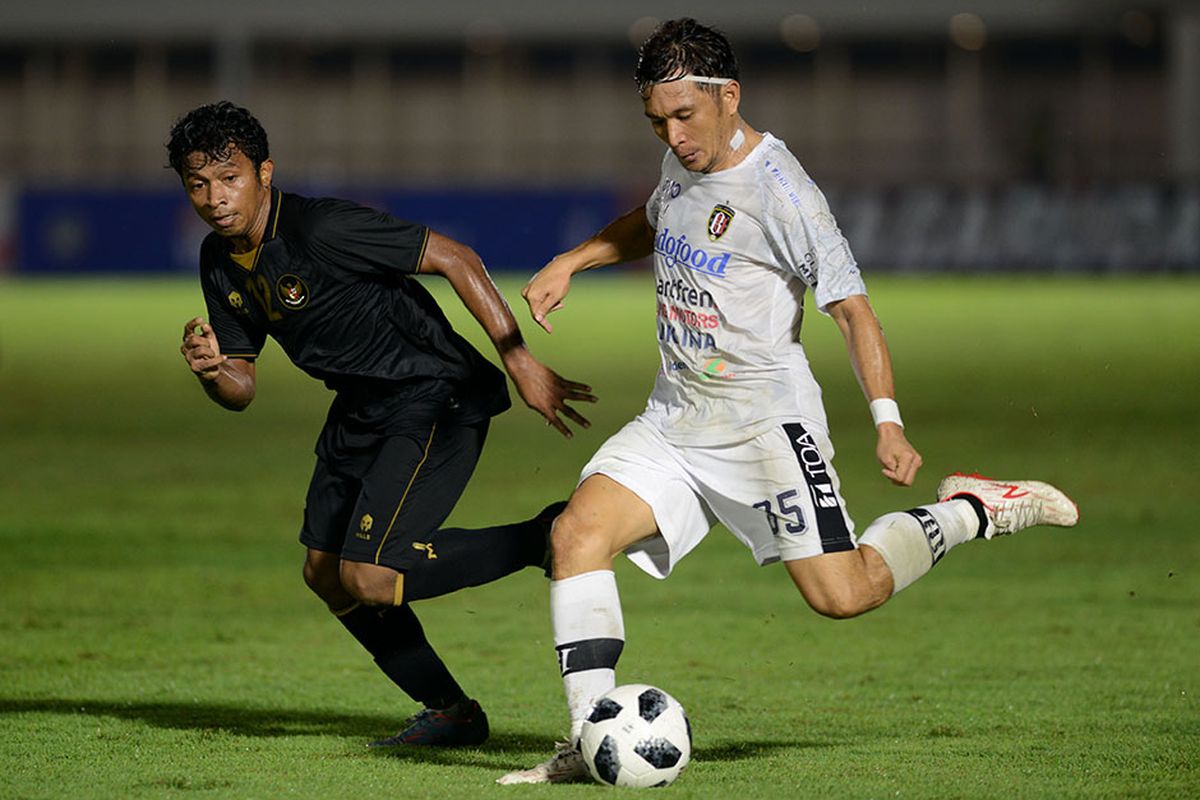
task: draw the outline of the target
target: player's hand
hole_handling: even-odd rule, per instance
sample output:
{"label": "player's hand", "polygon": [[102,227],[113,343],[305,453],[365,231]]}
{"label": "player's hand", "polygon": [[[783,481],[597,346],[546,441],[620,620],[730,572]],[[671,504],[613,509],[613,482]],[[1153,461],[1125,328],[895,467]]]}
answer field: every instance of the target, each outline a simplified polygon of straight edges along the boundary
{"label": "player's hand", "polygon": [[527,303],[532,317],[547,333],[552,333],[552,327],[547,318],[550,313],[563,308],[563,300],[569,291],[572,272],[557,257],[534,275],[522,290],[521,295]]}
{"label": "player's hand", "polygon": [[504,360],[505,366],[525,404],[543,416],[548,424],[556,429],[566,438],[571,438],[573,433],[564,422],[563,416],[583,428],[590,428],[590,422],[569,405],[566,401],[597,402],[590,386],[565,379],[535,359],[524,347],[514,349]]}
{"label": "player's hand", "polygon": [[900,425],[885,422],[877,427],[878,437],[876,455],[883,468],[881,473],[897,486],[911,486],[923,462],[921,456],[907,440]]}
{"label": "player's hand", "polygon": [[183,342],[180,349],[192,372],[205,381],[216,380],[220,372],[220,365],[226,361],[227,357],[221,354],[216,335],[211,326],[200,317],[196,317],[185,324],[183,331]]}

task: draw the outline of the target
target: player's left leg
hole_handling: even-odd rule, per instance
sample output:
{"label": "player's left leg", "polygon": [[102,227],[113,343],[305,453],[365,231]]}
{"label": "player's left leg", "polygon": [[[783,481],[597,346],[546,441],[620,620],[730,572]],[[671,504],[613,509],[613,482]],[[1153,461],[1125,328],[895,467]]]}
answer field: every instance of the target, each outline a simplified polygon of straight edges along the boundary
{"label": "player's left leg", "polygon": [[689,461],[704,487],[703,496],[724,524],[754,551],[760,563],[781,559],[808,604],[819,613],[835,618],[853,617],[880,605],[897,589],[916,579],[906,571],[909,562],[930,566],[930,551],[943,551],[976,535],[980,522],[971,504],[963,501],[931,505],[882,517],[871,524],[856,548],[852,524],[840,493],[840,482],[832,462],[834,449],[823,427],[801,419],[770,430],[736,447],[689,450]]}
{"label": "player's left leg", "polygon": [[959,501],[922,506],[907,511],[887,514],[871,523],[861,538],[858,549],[827,553],[811,557],[790,558],[784,553],[786,569],[809,606],[822,615],[839,619],[854,617],[881,605],[896,592],[910,584],[927,571],[951,548],[975,537],[979,532],[980,520],[970,503]]}
{"label": "player's left leg", "polygon": [[894,594],[907,587],[935,566],[951,548],[974,539],[988,539],[1038,525],[1073,526],[1079,521],[1078,507],[1060,489],[1040,481],[997,481],[980,476],[957,473],[942,480],[937,493],[940,502],[882,516],[870,524],[859,541],[859,550],[786,562],[788,571],[810,605],[819,612],[837,618],[851,617],[878,606]]}

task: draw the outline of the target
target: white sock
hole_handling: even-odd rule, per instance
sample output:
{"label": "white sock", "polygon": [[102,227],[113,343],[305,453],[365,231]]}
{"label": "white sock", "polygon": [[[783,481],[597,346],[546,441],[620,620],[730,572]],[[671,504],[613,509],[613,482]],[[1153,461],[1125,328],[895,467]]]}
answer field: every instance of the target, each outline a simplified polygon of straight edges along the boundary
{"label": "white sock", "polygon": [[614,574],[610,569],[585,573],[550,583],[550,603],[555,645],[571,717],[571,742],[577,741],[584,721],[596,699],[615,687],[615,667],[624,644],[623,618]]}
{"label": "white sock", "polygon": [[886,514],[872,522],[859,540],[859,544],[870,546],[878,552],[892,572],[894,584],[893,595],[909,586],[933,567],[950,548],[976,537],[979,527],[979,518],[972,506],[965,500],[952,500],[904,511]]}

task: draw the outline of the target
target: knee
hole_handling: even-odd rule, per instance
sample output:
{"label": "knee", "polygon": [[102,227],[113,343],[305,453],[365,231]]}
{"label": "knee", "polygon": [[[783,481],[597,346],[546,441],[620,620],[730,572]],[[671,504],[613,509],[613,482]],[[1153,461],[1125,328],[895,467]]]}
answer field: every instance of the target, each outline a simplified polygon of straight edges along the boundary
{"label": "knee", "polygon": [[561,578],[596,569],[606,569],[614,554],[602,536],[600,530],[588,524],[568,506],[554,521],[554,526],[550,532],[550,544],[553,555],[554,577]]}
{"label": "knee", "polygon": [[341,586],[356,600],[367,605],[388,606],[395,604],[398,575],[396,571],[380,566],[355,562],[343,561],[340,567],[339,577]]}
{"label": "knee", "polygon": [[339,576],[339,559],[335,556],[326,558],[324,553],[314,557],[311,553],[303,565],[303,578],[307,586],[319,597],[328,603],[334,602],[345,595]]}
{"label": "knee", "polygon": [[568,510],[563,511],[554,521],[551,528],[550,541],[552,551],[556,554],[572,553],[587,545],[588,537],[577,516]]}

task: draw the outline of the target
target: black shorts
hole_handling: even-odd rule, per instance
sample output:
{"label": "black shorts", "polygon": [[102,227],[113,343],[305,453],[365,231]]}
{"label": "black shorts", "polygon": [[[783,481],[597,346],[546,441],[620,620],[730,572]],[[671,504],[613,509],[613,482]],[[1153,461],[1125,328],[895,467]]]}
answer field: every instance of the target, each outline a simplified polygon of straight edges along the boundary
{"label": "black shorts", "polygon": [[308,492],[300,541],[310,549],[339,554],[344,560],[382,565],[404,572],[420,559],[427,558],[426,536],[439,528],[454,507],[465,488],[479,458],[487,434],[488,420],[466,425],[443,419],[404,432],[381,434],[372,441],[358,437],[354,449],[343,449],[333,457],[319,455]]}

